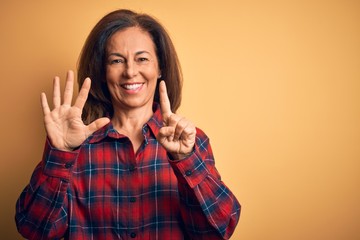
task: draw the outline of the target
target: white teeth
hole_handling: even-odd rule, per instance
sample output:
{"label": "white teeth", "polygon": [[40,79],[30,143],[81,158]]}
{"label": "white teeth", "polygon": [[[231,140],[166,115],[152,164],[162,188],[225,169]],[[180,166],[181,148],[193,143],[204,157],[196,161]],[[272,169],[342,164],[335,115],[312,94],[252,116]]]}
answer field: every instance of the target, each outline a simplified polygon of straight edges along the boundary
{"label": "white teeth", "polygon": [[142,84],[126,84],[122,86],[124,87],[124,88],[128,90],[134,90],[140,87]]}

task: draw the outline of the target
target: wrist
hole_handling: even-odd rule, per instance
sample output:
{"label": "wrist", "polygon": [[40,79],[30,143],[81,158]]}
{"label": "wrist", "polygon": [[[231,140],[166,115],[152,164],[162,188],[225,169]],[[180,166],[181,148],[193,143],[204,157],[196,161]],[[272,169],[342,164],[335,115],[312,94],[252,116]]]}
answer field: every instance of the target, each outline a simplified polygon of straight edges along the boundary
{"label": "wrist", "polygon": [[187,158],[192,155],[192,153],[195,151],[191,151],[187,153],[169,153],[172,159],[175,160],[181,160]]}
{"label": "wrist", "polygon": [[49,143],[52,148],[65,152],[71,152],[75,150],[75,148],[72,148],[67,146],[63,144],[58,144],[60,143],[55,142],[49,137],[48,136]]}

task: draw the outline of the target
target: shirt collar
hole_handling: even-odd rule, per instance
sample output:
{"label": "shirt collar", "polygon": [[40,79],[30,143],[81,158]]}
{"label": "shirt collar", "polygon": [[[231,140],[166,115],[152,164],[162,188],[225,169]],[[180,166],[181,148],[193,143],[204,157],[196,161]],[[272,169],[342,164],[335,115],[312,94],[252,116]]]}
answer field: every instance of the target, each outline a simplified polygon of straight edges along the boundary
{"label": "shirt collar", "polygon": [[[114,139],[127,138],[124,135],[117,132],[110,121],[109,123],[102,128],[95,132],[88,138],[87,142],[91,143],[95,143],[101,141],[107,137],[109,137]],[[143,130],[149,128],[154,138],[158,135],[159,130],[163,125],[162,115],[161,113],[160,106],[159,104],[154,102],[153,107],[153,114],[152,116],[147,123],[143,126]]]}

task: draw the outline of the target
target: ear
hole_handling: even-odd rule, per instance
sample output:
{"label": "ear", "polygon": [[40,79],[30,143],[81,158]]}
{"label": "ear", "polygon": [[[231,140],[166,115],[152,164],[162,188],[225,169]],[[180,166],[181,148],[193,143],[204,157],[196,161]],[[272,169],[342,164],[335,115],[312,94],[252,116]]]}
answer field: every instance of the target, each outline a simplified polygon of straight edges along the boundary
{"label": "ear", "polygon": [[160,80],[162,77],[162,68],[161,70],[160,66],[158,66],[158,75],[157,79]]}

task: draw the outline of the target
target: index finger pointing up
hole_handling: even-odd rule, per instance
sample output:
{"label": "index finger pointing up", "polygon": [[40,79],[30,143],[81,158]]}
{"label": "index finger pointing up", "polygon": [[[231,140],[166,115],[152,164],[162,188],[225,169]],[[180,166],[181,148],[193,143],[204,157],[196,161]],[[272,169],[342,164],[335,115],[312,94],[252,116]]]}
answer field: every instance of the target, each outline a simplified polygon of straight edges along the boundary
{"label": "index finger pointing up", "polygon": [[161,81],[159,86],[160,104],[162,115],[167,117],[171,115],[172,114],[170,101],[168,97],[167,90],[166,86],[165,81]]}

